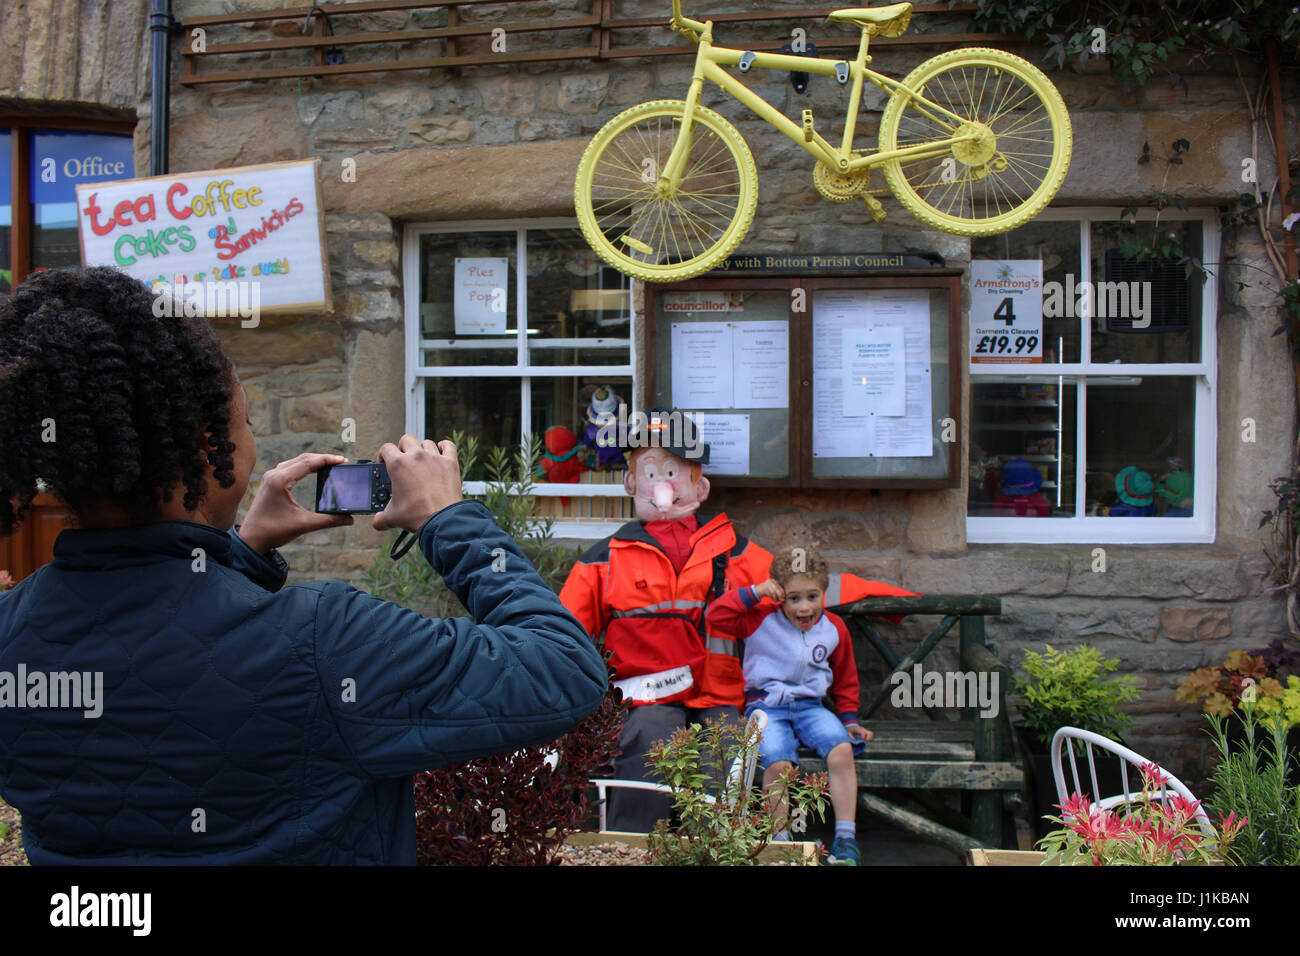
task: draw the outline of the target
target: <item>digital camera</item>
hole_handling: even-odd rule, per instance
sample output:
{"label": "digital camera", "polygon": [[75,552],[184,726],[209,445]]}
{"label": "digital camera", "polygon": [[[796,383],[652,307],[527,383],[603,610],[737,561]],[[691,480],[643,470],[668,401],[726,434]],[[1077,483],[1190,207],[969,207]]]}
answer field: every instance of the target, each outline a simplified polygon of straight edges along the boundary
{"label": "digital camera", "polygon": [[391,497],[391,484],[385,465],[381,462],[361,460],[355,463],[327,466],[317,471],[316,512],[330,514],[372,514],[384,510]]}

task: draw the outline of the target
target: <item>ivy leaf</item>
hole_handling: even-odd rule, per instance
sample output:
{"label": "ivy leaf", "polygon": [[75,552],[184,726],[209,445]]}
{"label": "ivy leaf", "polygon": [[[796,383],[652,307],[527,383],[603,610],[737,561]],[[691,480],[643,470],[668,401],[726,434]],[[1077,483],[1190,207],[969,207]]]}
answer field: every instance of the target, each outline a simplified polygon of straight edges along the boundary
{"label": "ivy leaf", "polygon": [[1144,141],[1142,152],[1137,161],[1140,164],[1145,164],[1151,161],[1149,141]]}
{"label": "ivy leaf", "polygon": [[1190,148],[1190,143],[1186,138],[1181,138],[1174,141],[1172,146],[1176,154],[1188,151]]}
{"label": "ivy leaf", "polygon": [[1284,324],[1277,327],[1277,329],[1270,335],[1273,337],[1283,333],[1287,331],[1287,326]]}

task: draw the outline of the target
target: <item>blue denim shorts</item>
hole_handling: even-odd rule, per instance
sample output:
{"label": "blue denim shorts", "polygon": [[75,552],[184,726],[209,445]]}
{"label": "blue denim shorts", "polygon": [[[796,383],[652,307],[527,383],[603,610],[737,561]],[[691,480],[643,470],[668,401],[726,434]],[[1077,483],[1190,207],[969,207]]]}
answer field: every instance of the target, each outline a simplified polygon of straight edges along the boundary
{"label": "blue denim shorts", "polygon": [[769,719],[760,744],[760,768],[765,769],[775,762],[784,761],[798,765],[797,745],[801,744],[813,750],[824,760],[835,746],[847,742],[853,745],[854,754],[860,754],[865,748],[865,743],[853,741],[839,718],[815,699],[810,698],[785,705],[768,705],[758,702],[746,706],[746,717],[755,710],[760,709],[766,712]]}

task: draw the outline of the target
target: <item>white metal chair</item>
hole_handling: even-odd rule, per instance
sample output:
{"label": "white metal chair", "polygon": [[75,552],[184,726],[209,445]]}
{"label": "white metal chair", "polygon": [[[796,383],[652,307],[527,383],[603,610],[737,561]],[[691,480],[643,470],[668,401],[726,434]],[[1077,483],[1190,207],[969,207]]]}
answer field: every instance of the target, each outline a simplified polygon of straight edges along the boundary
{"label": "white metal chair", "polygon": [[[671,789],[667,784],[625,779],[592,779],[598,793],[600,831],[607,829],[607,789],[633,789],[671,793]],[[726,790],[729,800],[733,800],[739,794],[746,793],[752,788],[758,761],[758,750],[756,746],[746,761],[737,756],[729,769]],[[750,715],[746,724],[746,732],[755,732],[759,740],[768,723],[768,716],[763,710],[755,710]],[[706,800],[714,804],[717,799],[714,795],[705,795]]]}
{"label": "white metal chair", "polygon": [[[1135,796],[1141,793],[1141,766],[1153,763],[1129,748],[1096,733],[1069,726],[1057,729],[1051,744],[1051,758],[1054,778],[1059,801],[1063,804],[1075,792],[1092,796],[1094,805],[1103,810],[1108,810],[1120,805],[1133,802]],[[1105,797],[1100,794],[1094,746],[1118,760],[1123,793]],[[1197,800],[1189,789],[1175,776],[1161,766],[1160,771],[1164,779],[1153,798],[1164,800],[1173,792],[1191,801]],[[1080,741],[1086,754],[1088,777],[1082,784],[1072,741]],[[1214,837],[1215,833],[1209,817],[1201,807],[1194,817],[1206,837]],[[1067,789],[1061,750],[1067,751],[1074,787]],[[1129,785],[1129,765],[1136,768],[1137,789]]]}

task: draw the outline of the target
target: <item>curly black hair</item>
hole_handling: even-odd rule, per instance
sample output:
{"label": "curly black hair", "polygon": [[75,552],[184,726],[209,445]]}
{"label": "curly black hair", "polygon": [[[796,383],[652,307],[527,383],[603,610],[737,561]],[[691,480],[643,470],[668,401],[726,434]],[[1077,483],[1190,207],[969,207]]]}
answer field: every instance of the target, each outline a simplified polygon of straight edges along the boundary
{"label": "curly black hair", "polygon": [[234,365],[208,322],[201,317],[157,317],[151,288],[115,269],[97,266],[80,272],[51,270],[30,277],[0,307],[0,535],[9,534],[29,510],[40,481],[71,508],[79,522],[107,503],[122,509],[135,524],[157,521],[159,504],[171,501],[173,487],[184,480],[184,508],[194,511],[204,494],[207,463],[222,488],[235,484],[229,408],[234,380]]}

